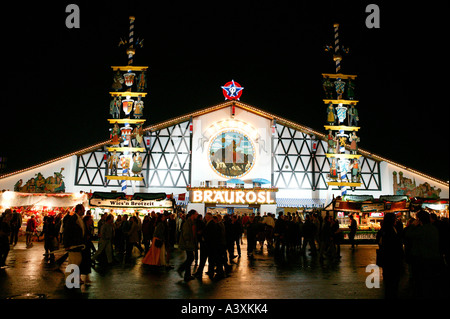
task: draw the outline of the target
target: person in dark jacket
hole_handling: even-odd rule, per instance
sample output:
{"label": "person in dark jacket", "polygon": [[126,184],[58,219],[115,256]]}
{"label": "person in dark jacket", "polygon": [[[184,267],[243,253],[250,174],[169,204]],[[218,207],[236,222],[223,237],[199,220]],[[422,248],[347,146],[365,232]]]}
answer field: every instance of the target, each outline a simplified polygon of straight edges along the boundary
{"label": "person in dark jacket", "polygon": [[259,228],[258,229],[258,224],[255,220],[255,215],[254,213],[250,215],[246,225],[247,233],[247,255],[249,259],[254,259],[254,255],[253,254],[256,248],[257,239],[257,235]]}
{"label": "person in dark jacket", "polygon": [[406,229],[404,235],[409,245],[409,254],[411,265],[414,293],[414,297],[421,298],[428,298],[439,297],[438,295],[442,277],[443,261],[439,249],[439,230],[430,222],[430,214],[422,209],[416,215],[416,219],[411,226]]}
{"label": "person in dark jacket", "polygon": [[355,237],[357,230],[357,223],[353,216],[354,215],[349,215],[350,223],[349,229],[349,233],[348,235],[351,246],[351,249],[354,250],[355,248]]}
{"label": "person in dark jacket", "polygon": [[197,245],[197,234],[195,221],[198,215],[198,211],[192,210],[188,212],[186,220],[183,224],[180,236],[179,244],[179,248],[186,251],[186,257],[185,261],[181,264],[177,270],[181,277],[184,271],[184,281],[187,282],[195,278],[191,274],[191,265],[194,260],[194,251]]}
{"label": "person in dark jacket", "polygon": [[[231,226],[232,238],[233,242],[231,245],[237,244],[236,245],[236,250],[238,255],[233,255],[233,259],[237,257],[241,257],[241,249],[240,244],[242,235],[244,231],[242,224],[236,215],[232,215],[231,220]],[[234,252],[234,247],[233,249],[233,254]]]}
{"label": "person in dark jacket", "polygon": [[286,223],[285,218],[283,214],[283,212],[279,212],[278,218],[276,219],[275,224],[274,231],[275,247],[275,251],[284,251],[285,246],[286,242]]}
{"label": "person in dark jacket", "polygon": [[326,216],[323,222],[322,230],[320,233],[320,242],[319,257],[321,260],[325,257],[330,257],[329,252],[332,242],[332,232],[331,223],[330,219],[333,217],[329,216]]}
{"label": "person in dark jacket", "polygon": [[47,260],[54,261],[55,259],[54,254],[51,254],[52,251],[55,250],[56,245],[55,240],[56,242],[57,232],[55,228],[54,220],[54,216],[47,216],[45,217],[44,218],[44,223],[43,227],[44,239],[45,259]]}
{"label": "person in dark jacket", "polygon": [[385,299],[393,299],[397,298],[399,284],[403,266],[403,247],[402,238],[395,226],[395,213],[386,213],[383,222],[382,227],[377,235],[379,248],[382,254],[383,264],[382,262],[383,275],[383,279],[385,291]]}
{"label": "person in dark jacket", "polygon": [[10,244],[12,245],[16,245],[18,240],[18,234],[20,229],[22,225],[22,217],[21,213],[20,213],[15,210],[14,209],[12,216],[12,218],[10,222],[11,229]]}
{"label": "person in dark jacket", "polygon": [[[68,251],[68,263],[76,265],[80,268],[82,261],[82,253],[84,241],[84,224],[79,214],[84,214],[84,206],[80,204],[76,206],[74,211],[67,213],[63,220],[64,229],[63,230],[63,244],[64,248]],[[80,277],[80,282],[82,281]],[[90,262],[90,256],[89,259]]]}
{"label": "person in dark jacket", "polygon": [[311,220],[311,219],[310,214],[306,215],[305,222],[303,226],[303,236],[304,236],[302,248],[302,254],[305,255],[306,253],[306,248],[309,243],[309,245],[311,250],[311,254],[312,256],[316,256],[317,255],[317,251],[315,242],[315,238],[317,230],[315,225]]}
{"label": "person in dark jacket", "polygon": [[217,226],[217,249],[215,249],[215,264],[216,268],[215,270],[216,274],[214,279],[221,279],[225,277],[225,272],[229,272],[231,270],[231,266],[228,263],[227,252],[227,248],[226,229],[221,215],[216,215],[213,219]]}
{"label": "person in dark jacket", "polygon": [[200,244],[200,262],[196,272],[194,276],[198,278],[202,277],[203,270],[207,259],[208,261],[208,269],[206,273],[212,279],[214,275],[215,265],[215,252],[217,249],[217,227],[214,221],[211,213],[206,213],[204,220],[204,226],[202,230],[202,241]]}
{"label": "person in dark jacket", "polygon": [[147,253],[150,247],[150,244],[152,237],[150,233],[151,222],[150,217],[149,215],[145,215],[142,224],[142,236],[143,240],[142,241],[144,245],[144,254],[148,254]]}
{"label": "person in dark jacket", "polygon": [[0,218],[0,267],[6,267],[6,260],[10,250],[9,241],[10,231],[11,233],[10,225],[10,221],[12,217],[12,213],[10,209],[6,209]]}

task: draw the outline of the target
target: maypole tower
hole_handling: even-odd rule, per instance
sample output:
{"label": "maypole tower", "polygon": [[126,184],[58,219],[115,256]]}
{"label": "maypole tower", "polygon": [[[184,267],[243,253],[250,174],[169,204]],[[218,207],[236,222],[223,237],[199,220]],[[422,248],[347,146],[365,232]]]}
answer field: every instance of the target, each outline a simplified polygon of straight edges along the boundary
{"label": "maypole tower", "polygon": [[108,172],[106,175],[106,180],[117,180],[121,181],[122,191],[126,191],[129,180],[134,189],[136,181],[141,181],[144,179],[141,172],[143,161],[140,153],[145,151],[143,132],[143,124],[146,119],[142,119],[143,115],[144,104],[143,99],[146,95],[144,91],[146,87],[146,76],[147,66],[134,66],[133,63],[136,48],[142,47],[143,41],[135,41],[134,34],[134,27],[135,17],[130,16],[129,36],[128,41],[121,40],[118,46],[125,45],[128,59],[127,65],[111,67],[114,74],[112,87],[113,91],[109,92],[111,98],[108,122],[114,126],[110,130],[111,143],[107,149],[108,155]]}
{"label": "maypole tower", "polygon": [[327,46],[325,50],[333,52],[333,59],[335,62],[336,70],[336,74],[322,74],[323,78],[323,85],[325,96],[323,100],[326,106],[327,124],[325,127],[328,133],[327,138],[328,146],[326,155],[329,159],[330,165],[330,171],[328,182],[328,186],[339,186],[342,196],[346,195],[349,188],[354,188],[361,185],[360,165],[358,160],[361,155],[358,154],[358,143],[361,139],[356,135],[360,127],[358,126],[359,118],[356,106],[358,102],[355,98],[355,85],[356,75],[341,74],[341,62],[343,58],[343,54],[348,53],[348,50],[343,48],[339,41],[339,24],[334,24],[334,46]]}

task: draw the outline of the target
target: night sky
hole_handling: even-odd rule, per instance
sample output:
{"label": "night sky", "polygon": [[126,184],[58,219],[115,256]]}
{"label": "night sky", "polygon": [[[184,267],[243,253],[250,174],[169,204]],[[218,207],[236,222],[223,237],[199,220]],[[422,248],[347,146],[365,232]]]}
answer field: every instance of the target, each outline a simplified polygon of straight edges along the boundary
{"label": "night sky", "polygon": [[[322,73],[335,73],[335,65],[330,54],[324,51],[324,45],[333,44],[333,23],[339,23],[340,43],[351,50],[342,61],[341,73],[358,75],[356,91],[360,118],[360,148],[445,181],[449,180],[449,145],[448,140],[449,102],[445,98],[448,91],[445,76],[448,69],[448,51],[443,40],[448,38],[442,8],[399,1],[299,1],[161,1],[120,2],[116,1],[75,1],[14,3],[2,12],[1,24],[3,60],[1,90],[2,102],[0,155],[8,158],[7,167],[2,173],[14,171],[52,159],[108,139],[110,126],[107,122],[113,73],[110,66],[127,64],[126,48],[118,46],[120,38],[128,39],[129,15],[135,15],[135,38],[144,38],[144,47],[137,50],[134,65],[149,65],[148,85],[144,116],[148,125],[224,102],[221,86],[233,79],[245,87],[240,101],[325,133],[326,107],[323,102]],[[79,29],[68,29],[65,24],[66,6],[71,3],[79,4],[81,18]],[[367,29],[366,24],[366,6],[371,3],[378,4],[381,14],[380,29]]]}

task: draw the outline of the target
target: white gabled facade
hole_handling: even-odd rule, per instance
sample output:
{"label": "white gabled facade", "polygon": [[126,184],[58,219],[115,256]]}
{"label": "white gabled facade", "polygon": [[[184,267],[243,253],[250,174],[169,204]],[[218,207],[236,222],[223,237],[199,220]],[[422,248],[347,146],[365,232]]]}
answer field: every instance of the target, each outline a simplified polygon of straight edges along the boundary
{"label": "white gabled facade", "polygon": [[[203,186],[207,180],[212,187],[221,185],[229,179],[214,169],[210,156],[212,143],[220,134],[232,131],[244,135],[246,146],[253,149],[251,168],[238,178],[250,183],[254,178],[264,178],[272,183],[261,187],[278,187],[277,205],[286,207],[327,205],[334,196],[340,196],[340,190],[335,187],[328,187],[326,183],[330,165],[325,155],[326,143],[324,134],[238,101],[234,102],[229,101],[224,103],[184,115],[146,128],[147,141],[142,172],[144,180],[140,182],[128,181],[127,193],[142,192],[174,194],[176,199],[179,194],[187,194],[186,186]],[[106,162],[105,157],[108,140],[79,151],[33,167],[9,174],[0,176],[0,189],[12,191],[19,180],[23,181],[22,186],[40,173],[46,179],[63,168],[62,174],[64,179],[66,193],[102,191],[100,192],[120,191],[120,181],[106,181]],[[449,184],[360,149],[361,174],[363,185],[349,193],[371,195],[377,198],[381,195],[409,194],[429,196],[433,192],[441,198],[449,198]],[[311,148],[313,136],[320,141],[316,153],[312,154]]]}

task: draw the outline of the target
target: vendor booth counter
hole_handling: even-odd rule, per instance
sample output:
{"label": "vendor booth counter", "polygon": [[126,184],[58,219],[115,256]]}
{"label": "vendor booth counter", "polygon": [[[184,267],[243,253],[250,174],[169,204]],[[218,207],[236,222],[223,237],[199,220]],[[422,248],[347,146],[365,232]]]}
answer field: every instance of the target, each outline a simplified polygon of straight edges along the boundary
{"label": "vendor booth counter", "polygon": [[360,195],[348,195],[350,196],[338,197],[333,200],[331,204],[325,210],[331,212],[338,221],[341,229],[344,235],[344,240],[348,239],[350,220],[349,216],[352,215],[357,223],[357,232],[355,236],[355,240],[370,242],[375,242],[377,233],[380,230],[382,222],[386,213],[395,213],[397,218],[405,225],[410,216],[411,202],[409,196],[381,196],[376,200],[372,196]]}
{"label": "vendor booth counter", "polygon": [[51,216],[64,215],[68,212],[74,209],[77,204],[83,204],[86,208],[88,204],[88,196],[85,192],[69,193],[32,193],[9,191],[0,192],[0,211],[2,212],[7,209],[19,212],[22,216],[22,225],[19,231],[19,236],[23,236],[25,233],[26,226],[29,219],[34,215],[37,226],[37,233],[41,233],[43,228],[43,218],[46,216]]}
{"label": "vendor booth counter", "polygon": [[449,199],[445,199],[423,198],[413,198],[411,201],[411,217],[415,217],[415,214],[421,209],[425,210],[430,213],[434,213],[439,218],[449,218]]}

